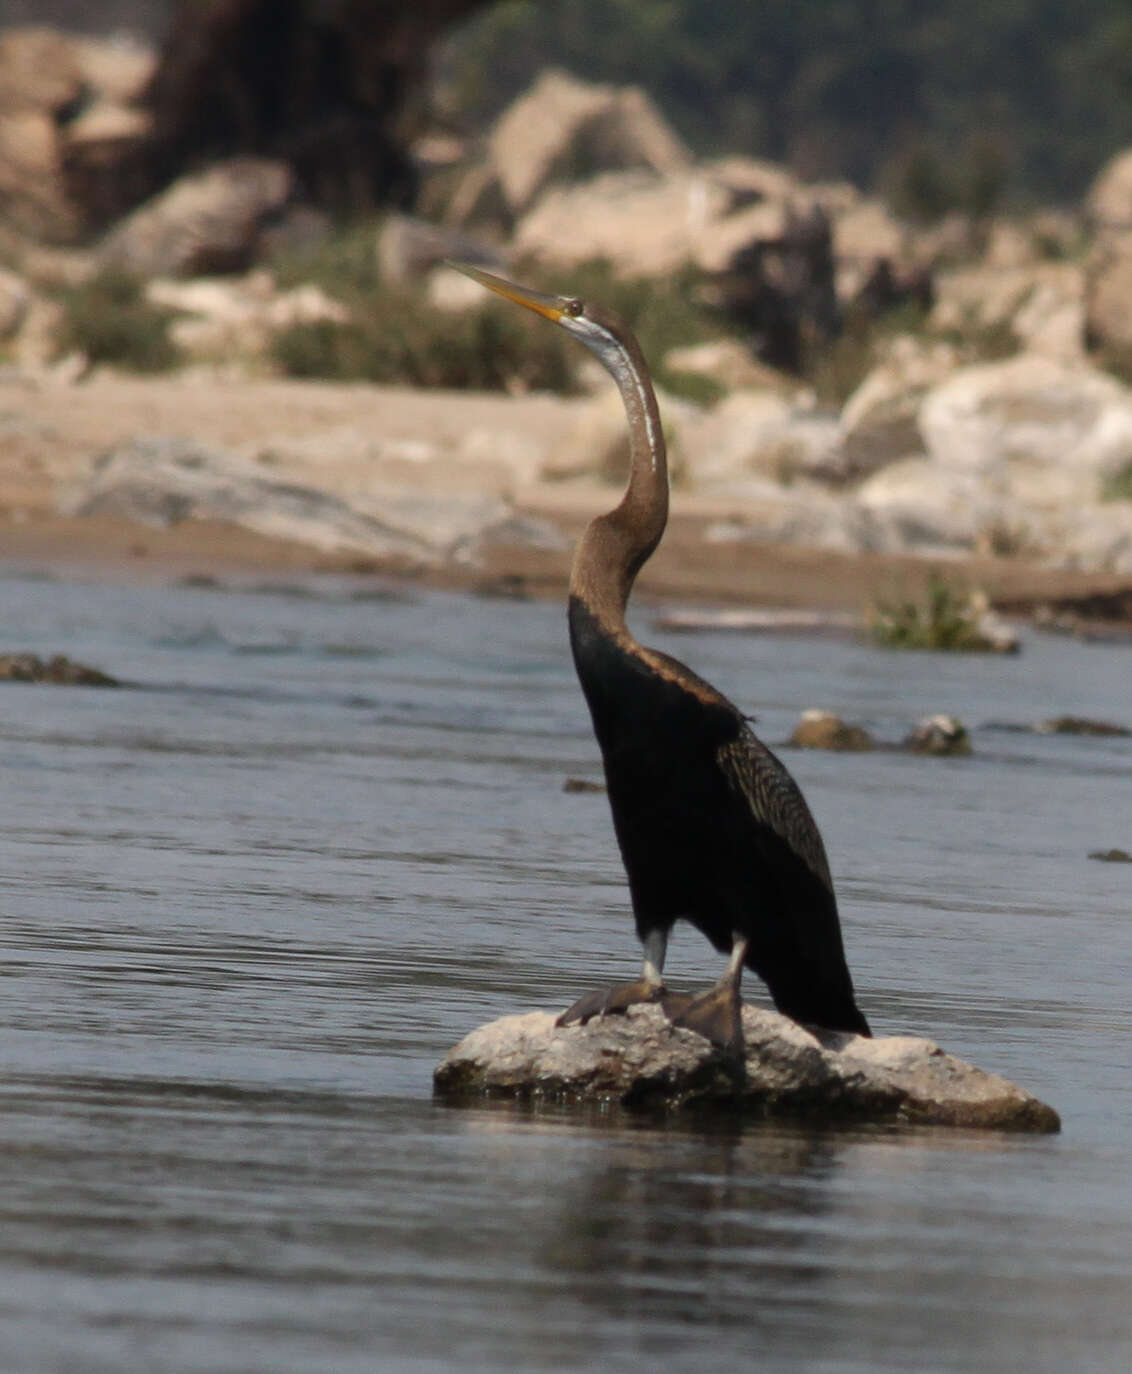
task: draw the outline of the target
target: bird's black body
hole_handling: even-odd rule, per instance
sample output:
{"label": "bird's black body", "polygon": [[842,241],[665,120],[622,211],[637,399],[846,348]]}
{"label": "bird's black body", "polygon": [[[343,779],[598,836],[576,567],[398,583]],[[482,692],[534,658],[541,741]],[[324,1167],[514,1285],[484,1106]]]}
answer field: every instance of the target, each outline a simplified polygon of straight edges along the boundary
{"label": "bird's black body", "polygon": [[[635,578],[662,538],[668,516],[669,484],[663,427],[645,359],[630,329],[611,312],[574,298],[545,296],[465,265],[461,269],[485,286],[556,323],[594,352],[616,382],[625,406],[630,446],[629,479],[617,507],[590,520],[578,544],[571,573],[569,618],[574,659],[602,752],[615,825],[645,958],[640,980],[585,994],[558,1019],[564,1026],[657,1000],[674,1024],[696,1031],[737,1056],[742,1053],[741,976],[744,964],[763,977],[779,1010],[805,1024],[869,1035],[869,1027],[855,1003],[824,846],[798,787],[777,758],[757,739],[737,707],[683,665],[636,642],[626,626],[625,612]],[[693,998],[667,990],[662,977],[668,932],[678,919],[687,919],[732,958],[712,991]]]}
{"label": "bird's black body", "polygon": [[857,1007],[843,950],[836,904],[822,841],[799,788],[774,754],[759,741],[736,706],[682,664],[612,635],[580,598],[571,597],[569,616],[573,655],[603,757],[615,828],[629,882],[638,933],[643,941],[652,929],[668,930],[679,918],[690,920],[721,952],[731,950],[733,933],[750,939],[746,964],[764,980],[779,1010],[804,1024],[869,1034],[867,1022]]}

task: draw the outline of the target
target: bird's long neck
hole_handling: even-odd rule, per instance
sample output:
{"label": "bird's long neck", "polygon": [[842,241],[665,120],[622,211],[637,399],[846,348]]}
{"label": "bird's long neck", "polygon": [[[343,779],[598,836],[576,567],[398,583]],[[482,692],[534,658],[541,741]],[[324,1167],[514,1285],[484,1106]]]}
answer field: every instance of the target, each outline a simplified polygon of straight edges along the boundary
{"label": "bird's long neck", "polygon": [[626,633],[625,611],[636,575],[660,542],[667,522],[669,493],[666,447],[655,394],[644,359],[634,337],[626,330],[620,330],[614,345],[599,355],[617,384],[625,406],[630,438],[629,482],[621,501],[613,510],[591,521],[578,544],[571,573],[570,594],[582,601],[607,631],[619,636]]}

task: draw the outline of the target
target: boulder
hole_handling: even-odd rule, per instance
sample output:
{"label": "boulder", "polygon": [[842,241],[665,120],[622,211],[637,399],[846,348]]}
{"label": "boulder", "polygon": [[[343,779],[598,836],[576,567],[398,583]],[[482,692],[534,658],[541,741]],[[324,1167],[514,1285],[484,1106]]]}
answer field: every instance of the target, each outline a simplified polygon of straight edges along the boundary
{"label": "boulder", "polygon": [[19,368],[34,372],[50,367],[57,358],[59,350],[58,340],[64,327],[65,318],[63,308],[58,300],[32,293],[27,300],[9,345],[12,360]]}
{"label": "boulder", "polygon": [[666,176],[689,168],[690,155],[645,94],[636,88],[617,88],[584,82],[557,68],[543,72],[529,91],[517,99],[498,120],[489,138],[489,156],[512,212],[520,214],[532,205],[540,193],[554,181],[573,181],[605,171],[643,168]]}
{"label": "boulder", "polygon": [[977,477],[926,457],[911,457],[892,463],[865,481],[854,494],[857,503],[871,518],[880,535],[879,552],[910,552],[925,555],[952,555],[979,550],[995,552],[1007,521],[1004,505]]}
{"label": "boulder", "polygon": [[151,303],[180,313],[184,317],[172,321],[168,330],[170,339],[189,356],[200,360],[229,360],[235,357],[256,357],[264,354],[275,334],[295,324],[322,321],[344,323],[350,318],[348,309],[310,282],[283,292],[277,291],[273,276],[260,269],[242,278],[196,278],[185,282],[161,277],[146,284],[145,295]]}
{"label": "boulder", "polygon": [[105,687],[115,687],[120,685],[118,680],[100,670],[78,662],[58,653],[47,659],[32,653],[0,654],[0,681],[22,682]]}
{"label": "boulder", "polygon": [[266,536],[304,543],[329,552],[351,551],[409,566],[439,565],[450,559],[467,562],[495,529],[509,529],[513,511],[502,497],[485,491],[445,490],[415,481],[398,481],[390,470],[349,499],[293,479],[267,460],[258,463],[235,454],[178,438],[137,438],[103,455],[59,500],[60,513],[75,516],[107,513],[163,528],[191,518],[237,523]]}
{"label": "boulder", "polygon": [[[409,215],[391,214],[386,217],[377,237],[375,253],[382,282],[396,287],[417,283],[448,258],[477,265],[498,274],[506,272],[506,259],[482,240],[452,227],[434,224]],[[478,288],[481,301],[483,288]]]}
{"label": "boulder", "polygon": [[74,241],[99,215],[97,206],[112,197],[113,167],[124,148],[131,149],[151,130],[148,115],[131,102],[139,97],[156,61],[150,49],[128,40],[101,40],[46,28],[14,28],[0,34],[0,217],[25,235],[55,243]]}
{"label": "boulder", "polygon": [[1040,259],[1041,253],[1033,231],[1027,224],[1014,219],[998,218],[991,222],[985,231],[986,242],[982,260],[984,266],[1001,271],[1031,266]]}
{"label": "boulder", "polygon": [[[570,407],[570,419],[554,434],[552,446],[540,473],[545,480],[557,481],[586,476],[594,477],[612,485],[623,486],[627,478],[629,463],[629,437],[623,401],[616,390],[605,385],[598,395]],[[682,481],[686,467],[682,420],[694,410],[689,404],[668,396],[658,389],[658,398],[667,447],[670,476],[674,482]]]}
{"label": "boulder", "polygon": [[832,712],[814,708],[805,710],[790,737],[790,744],[796,747],[837,751],[866,751],[874,748],[874,740],[863,727],[847,723],[839,716]]}
{"label": "boulder", "polygon": [[625,1015],[595,1019],[584,1026],[557,1027],[554,1015],[540,1011],[506,1017],[475,1030],[449,1052],[434,1072],[435,1094],[451,1101],[476,1101],[490,1096],[677,1112],[726,1112],[760,1119],[781,1118],[844,1125],[906,1123],[1051,1133],[1061,1129],[1057,1112],[1018,1086],[946,1053],[930,1040],[907,1036],[869,1038],[826,1032],[816,1035],[775,1012],[743,1006],[745,1061],[736,1066],[696,1032],[671,1026],[657,1005],[635,1006]]}
{"label": "boulder", "polygon": [[281,212],[292,191],[292,176],[285,163],[255,158],[241,158],[214,165],[205,171],[186,175],[121,221],[104,239],[97,254],[100,267],[123,270],[141,276],[186,276],[241,270],[249,266],[257,254],[259,234],[266,221]]}
{"label": "boulder", "polygon": [[72,40],[61,32],[45,26],[10,28],[0,33],[0,117],[13,113],[36,111],[45,114],[54,122],[76,103],[82,94],[84,77]]}
{"label": "boulder", "polygon": [[1042,550],[1049,562],[1062,568],[1092,572],[1102,571],[1125,575],[1132,574],[1132,501],[1111,501],[1098,504],[1071,504],[1047,517],[1043,527]]}
{"label": "boulder", "polygon": [[1086,262],[1085,275],[1084,335],[1091,348],[1132,352],[1132,311],[1128,308],[1132,295],[1132,229],[1111,229],[1099,236]]}
{"label": "boulder", "polygon": [[27,315],[33,294],[24,277],[0,267],[0,341],[8,339],[20,329]]}
{"label": "boulder", "polygon": [[912,753],[947,757],[971,755],[972,748],[969,734],[965,726],[955,717],[944,714],[937,714],[920,720],[903,742],[903,748]]}
{"label": "boulder", "polygon": [[68,36],[74,58],[87,89],[94,95],[95,103],[103,106],[132,107],[141,99],[157,65],[157,53],[136,34],[127,30],[117,30],[108,37],[74,34]]}
{"label": "boulder", "polygon": [[907,334],[892,341],[885,356],[846,401],[841,414],[841,476],[849,482],[864,478],[901,459],[923,452],[924,445],[919,426],[919,408],[929,389],[951,374],[959,364],[957,350],[945,342],[925,342]]}
{"label": "boulder", "polygon": [[1071,365],[1028,353],[1004,361],[963,368],[928,392],[920,411],[919,425],[929,453],[940,462],[960,470],[1012,481],[1029,473],[1048,483],[1061,474],[1072,480],[1086,479],[1094,489],[1098,479],[1119,469],[1132,451],[1132,393],[1114,378],[1084,365]]}
{"label": "boulder", "polygon": [[1064,734],[1093,737],[1132,737],[1132,729],[1117,723],[1072,715],[1063,715],[1036,721],[1031,728],[1038,734]]}
{"label": "boulder", "polygon": [[1071,362],[1082,359],[1085,339],[1085,273],[1077,262],[1038,262],[1009,267],[990,266],[985,263],[938,273],[934,280],[935,302],[928,322],[933,331],[963,336],[982,335],[1034,353],[1040,353]]}
{"label": "boulder", "polygon": [[440,175],[424,185],[417,208],[423,213],[453,226],[464,229],[480,228],[498,235],[509,235],[514,226],[514,217],[505,195],[499,173],[490,165],[475,163]]}
{"label": "boulder", "polygon": [[689,480],[697,487],[711,489],[755,476],[781,483],[805,476],[822,479],[840,471],[840,427],[836,418],[812,408],[804,395],[794,401],[778,389],[740,389],[732,392],[709,411],[689,416],[682,432],[688,455]]}
{"label": "boulder", "polygon": [[61,156],[55,121],[49,112],[39,109],[17,109],[0,116],[0,222],[24,236],[56,242],[64,242],[75,238],[80,222],[76,208],[67,198],[63,183]]}
{"label": "boulder", "polygon": [[720,482],[730,482],[756,474],[778,480],[785,474],[781,470],[780,448],[796,410],[789,398],[778,390],[740,388],[733,391],[713,407],[692,420],[685,434],[689,455],[689,476],[695,487],[709,487]]}
{"label": "boulder", "polygon": [[1035,269],[1032,289],[1013,316],[1010,329],[1024,351],[1072,364],[1084,361],[1088,335],[1087,296],[1088,286],[1086,274],[1077,263],[1045,263]]}
{"label": "boulder", "polygon": [[795,544],[847,553],[874,552],[883,547],[884,536],[869,513],[850,499],[830,493],[814,484],[801,482],[786,486],[753,477],[745,482],[718,486],[712,494],[729,497],[737,513],[730,518],[713,522],[703,531],[707,542],[719,544],[746,542]]}
{"label": "boulder", "polygon": [[1086,206],[1089,217],[1098,230],[1132,231],[1132,149],[1126,149],[1111,158],[1096,177],[1087,195]]}
{"label": "boulder", "polygon": [[[706,273],[721,273],[730,269],[739,255],[762,244],[779,244],[790,234],[795,214],[791,200],[766,200],[709,220],[696,229],[691,256],[696,266]],[[705,220],[707,208],[712,202],[705,203]]]}
{"label": "boulder", "polygon": [[729,202],[727,192],[698,172],[685,172],[663,177],[647,170],[607,172],[583,183],[550,187],[518,222],[512,244],[513,256],[531,258],[564,269],[595,259],[604,259],[626,277],[644,277],[673,273],[692,258],[703,226],[718,217]]}
{"label": "boulder", "polygon": [[664,357],[665,371],[685,372],[710,378],[728,390],[743,389],[750,391],[764,390],[777,391],[787,394],[797,389],[796,381],[761,362],[737,339],[720,339],[670,350]]}
{"label": "boulder", "polygon": [[847,303],[858,298],[880,264],[885,264],[890,271],[904,268],[909,261],[911,238],[908,230],[881,201],[869,198],[855,202],[833,218],[832,227],[833,256],[836,269],[835,283],[838,300]]}

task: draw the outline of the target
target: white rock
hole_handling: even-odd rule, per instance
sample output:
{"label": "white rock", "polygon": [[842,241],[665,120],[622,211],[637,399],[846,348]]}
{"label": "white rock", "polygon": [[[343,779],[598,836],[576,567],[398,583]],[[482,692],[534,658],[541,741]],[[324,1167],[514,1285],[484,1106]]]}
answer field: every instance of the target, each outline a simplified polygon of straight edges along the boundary
{"label": "white rock", "polygon": [[[607,385],[597,395],[571,407],[569,420],[553,437],[550,450],[542,466],[541,475],[545,480],[560,481],[589,475],[619,486],[627,479],[629,459],[629,440],[623,401],[617,391]],[[658,387],[657,394],[666,442],[670,475],[674,481],[682,480],[686,464],[683,425],[689,417],[698,413],[695,407],[667,395]]]}
{"label": "white rock", "polygon": [[705,539],[710,543],[764,542],[796,544],[850,553],[882,551],[889,540],[870,512],[848,497],[835,495],[810,483],[799,483],[783,486],[766,479],[753,478],[719,487],[714,494],[729,497],[737,513],[732,518],[714,522],[705,529]]}
{"label": "white rock", "polygon": [[1095,180],[1088,194],[1086,204],[1090,216],[1099,227],[1106,230],[1132,231],[1132,149],[1126,149],[1117,154],[1107,162]]}
{"label": "white rock", "polygon": [[802,476],[825,476],[840,470],[841,431],[837,419],[796,403],[774,390],[735,390],[711,410],[689,418],[681,431],[688,455],[689,480],[698,488],[712,489],[722,484],[758,475],[780,481]]}
{"label": "white rock", "polygon": [[1127,350],[1132,348],[1132,310],[1128,307],[1132,296],[1132,230],[1107,230],[1100,235],[1089,255],[1086,266],[1085,331],[1092,346]]}
{"label": "white rock", "polygon": [[466,562],[495,527],[507,527],[513,513],[507,501],[491,491],[460,490],[420,481],[416,471],[408,482],[387,468],[350,499],[298,481],[275,465],[176,438],[138,438],[102,456],[60,499],[60,512],[69,515],[109,513],[164,527],[190,518],[230,521],[269,536],[293,540],[329,551],[351,551],[417,565],[438,564],[453,558]]}
{"label": "white rock", "polygon": [[880,200],[863,198],[834,216],[832,230],[837,292],[840,301],[854,300],[880,260],[896,268],[910,262],[911,236],[906,225],[902,224]]}
{"label": "white rock", "polygon": [[549,188],[517,225],[512,249],[516,257],[531,256],[542,262],[567,267],[598,258],[607,259],[619,273],[635,278],[673,272],[692,258],[705,226],[724,213],[730,199],[725,190],[697,171],[663,177],[643,171],[605,173],[586,183]]}
{"label": "white rock", "polygon": [[920,410],[919,425],[929,451],[940,463],[960,469],[1007,477],[1014,466],[1051,472],[1075,470],[1098,476],[1117,470],[1132,453],[1132,395],[1118,380],[1089,367],[1060,363],[1045,357],[1023,354],[1005,361],[962,369],[928,393]]}
{"label": "white rock", "polygon": [[117,224],[104,240],[97,253],[102,267],[124,269],[139,276],[176,275],[228,270],[244,265],[254,253],[259,230],[267,218],[282,209],[292,192],[292,174],[284,163],[265,159],[236,158],[184,176]]}
{"label": "white rock", "polygon": [[241,278],[207,277],[182,281],[158,277],[146,284],[145,295],[150,302],[189,316],[172,321],[168,329],[171,340],[196,359],[209,359],[261,353],[267,348],[273,335],[295,324],[322,321],[345,323],[350,317],[348,309],[310,282],[280,293],[271,274],[260,269]]}
{"label": "white rock", "polygon": [[26,316],[31,302],[33,293],[25,280],[16,273],[0,268],[0,340],[7,339],[18,331]]}
{"label": "white rock", "polygon": [[692,258],[696,266],[705,272],[716,273],[726,271],[738,253],[752,245],[782,240],[794,223],[791,202],[768,200],[731,213],[700,226],[693,236]]}
{"label": "white rock", "polygon": [[1041,353],[1071,362],[1084,359],[1086,278],[1082,266],[1075,262],[1039,262],[1011,267],[993,267],[982,264],[939,273],[935,280],[936,300],[930,318],[930,327],[937,332],[965,335],[997,331],[1030,353]]}
{"label": "white rock", "polygon": [[1125,575],[1132,574],[1132,501],[1115,501],[1071,509],[1064,525],[1049,551],[1054,562],[1067,569],[1110,572]]}
{"label": "white rock", "polygon": [[855,492],[858,504],[873,517],[877,528],[884,531],[880,546],[885,552],[916,552],[926,554],[956,553],[975,550],[1002,518],[1002,505],[972,473],[954,469],[922,456],[914,456],[892,464],[869,479]]}
{"label": "white rock", "polygon": [[521,214],[552,180],[572,177],[575,167],[585,165],[592,171],[643,168],[666,175],[687,169],[691,160],[687,151],[645,94],[636,88],[617,88],[584,82],[563,71],[554,69],[543,72],[532,87],[504,112],[489,136],[489,154],[511,208]]}
{"label": "white rock", "polygon": [[846,402],[841,413],[841,446],[846,480],[868,475],[888,464],[922,451],[924,446],[919,427],[919,407],[927,391],[955,371],[958,364],[956,349],[945,342],[924,342],[911,336],[902,336],[892,342],[885,358],[873,368]]}
{"label": "white rock", "polygon": [[501,1096],[681,1111],[706,1108],[762,1117],[806,1118],[825,1122],[902,1122],[1038,1132],[1060,1130],[1057,1112],[1014,1084],[944,1052],[932,1041],[910,1036],[869,1038],[826,1032],[816,1035],[777,1013],[744,1006],[745,1062],[738,1070],[696,1032],[671,1027],[657,1005],[632,1007],[627,1015],[595,1019],[584,1026],[556,1027],[554,1016],[544,1011],[506,1017],[475,1030],[445,1056],[433,1075],[436,1094],[456,1101]]}
{"label": "white rock", "polygon": [[797,381],[762,363],[737,339],[721,339],[670,350],[664,357],[665,368],[670,371],[685,372],[708,377],[730,390],[741,389],[778,391],[785,395],[798,390]]}

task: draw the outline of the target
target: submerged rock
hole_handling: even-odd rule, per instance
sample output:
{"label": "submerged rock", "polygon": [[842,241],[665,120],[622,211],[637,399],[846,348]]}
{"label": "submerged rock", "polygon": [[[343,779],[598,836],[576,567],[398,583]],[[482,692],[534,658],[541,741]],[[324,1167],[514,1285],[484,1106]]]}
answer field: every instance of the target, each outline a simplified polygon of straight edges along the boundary
{"label": "submerged rock", "polygon": [[1035,722],[1032,728],[1038,734],[1066,734],[1105,737],[1127,737],[1132,735],[1132,730],[1120,724],[1071,715],[1064,715]]}
{"label": "submerged rock", "polygon": [[101,686],[120,686],[118,680],[100,670],[80,663],[60,654],[47,659],[31,653],[0,654],[0,681],[12,681],[66,685]]}
{"label": "submerged rock", "polygon": [[562,790],[567,793],[603,793],[607,790],[605,784],[599,781],[570,776],[565,779]]}
{"label": "submerged rock", "polygon": [[969,734],[965,726],[955,717],[943,713],[921,719],[903,742],[903,748],[914,753],[942,756],[965,756],[971,754],[972,748]]}
{"label": "submerged rock", "polygon": [[755,1117],[804,1118],[842,1124],[900,1122],[1039,1132],[1060,1130],[1057,1112],[1011,1082],[948,1054],[928,1039],[905,1036],[872,1039],[828,1031],[818,1037],[777,1012],[745,1006],[742,1014],[747,1056],[741,1070],[696,1032],[671,1026],[657,1005],[632,1007],[627,1015],[597,1019],[584,1026],[556,1027],[554,1015],[542,1011],[506,1017],[475,1030],[449,1052],[433,1074],[436,1094],[451,1099],[502,1096],[574,1103],[595,1102],[659,1110],[724,1109]]}
{"label": "submerged rock", "polygon": [[874,742],[867,730],[860,726],[848,723],[835,713],[815,708],[811,708],[804,711],[790,738],[790,743],[796,747],[840,751],[866,751],[874,748]]}
{"label": "submerged rock", "polygon": [[1089,859],[1105,862],[1126,863],[1132,863],[1132,854],[1120,848],[1112,848],[1107,850],[1093,851],[1088,854]]}

